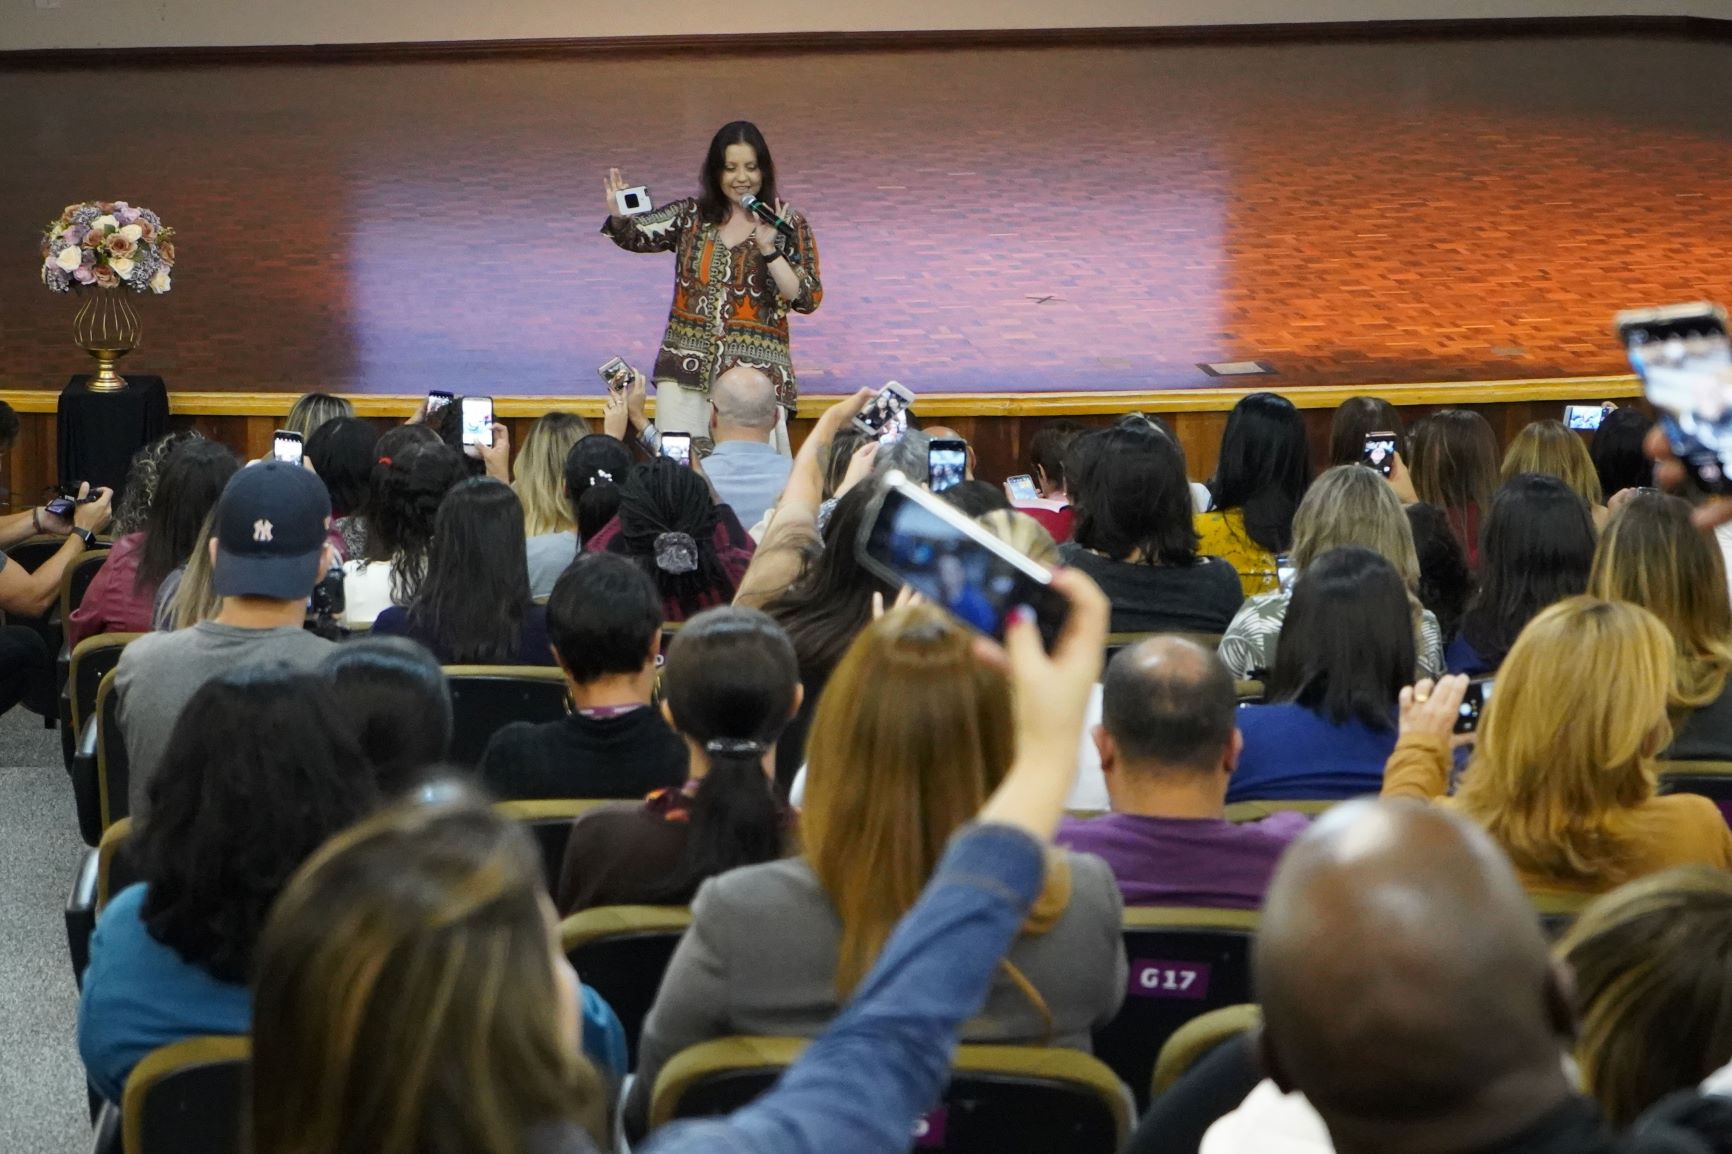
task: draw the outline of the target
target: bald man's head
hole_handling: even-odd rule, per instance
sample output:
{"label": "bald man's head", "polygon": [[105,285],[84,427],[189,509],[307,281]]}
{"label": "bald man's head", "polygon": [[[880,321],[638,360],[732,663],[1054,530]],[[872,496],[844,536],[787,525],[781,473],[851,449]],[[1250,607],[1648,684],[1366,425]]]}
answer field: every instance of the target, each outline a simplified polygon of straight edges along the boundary
{"label": "bald man's head", "polygon": [[776,389],[773,380],[762,370],[745,365],[736,365],[719,375],[712,386],[711,397],[718,429],[736,429],[761,433],[767,436],[776,424]]}
{"label": "bald man's head", "polygon": [[1278,1082],[1304,1092],[1325,1119],[1340,1151],[1468,1150],[1517,1131],[1569,1095],[1560,1060],[1570,1032],[1570,1011],[1534,912],[1504,855],[1481,829],[1439,807],[1412,803],[1363,801],[1340,806],[1323,816],[1285,855],[1268,890],[1254,958],[1256,991],[1265,1015],[1265,1056]]}
{"label": "bald man's head", "polygon": [[1182,637],[1162,634],[1120,651],[1109,664],[1103,679],[1102,726],[1115,745],[1120,767],[1131,771],[1175,767],[1207,771],[1218,770],[1235,731],[1236,697],[1235,682],[1222,660],[1212,651]]}

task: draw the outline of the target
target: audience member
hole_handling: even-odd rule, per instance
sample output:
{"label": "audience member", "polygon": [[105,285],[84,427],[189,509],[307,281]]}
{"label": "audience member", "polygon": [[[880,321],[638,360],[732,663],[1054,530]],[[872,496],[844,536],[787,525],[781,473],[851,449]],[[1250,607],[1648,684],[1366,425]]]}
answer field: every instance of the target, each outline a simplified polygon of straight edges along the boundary
{"label": "audience member", "polygon": [[1396,745],[1396,702],[1414,667],[1416,616],[1412,595],[1393,564],[1368,548],[1346,547],[1329,551],[1312,563],[1296,583],[1267,690],[1270,704],[1242,706],[1238,722],[1244,740],[1237,770],[1228,784],[1227,801],[1275,799],[1335,799],[1376,792],[1382,785],[1384,765]]}
{"label": "audience member", "polygon": [[267,460],[237,471],[226,486],[213,511],[215,535],[210,547],[211,587],[221,600],[216,616],[183,629],[140,637],[125,648],[115,671],[120,723],[128,757],[130,813],[140,818],[159,760],[184,706],[205,683],[222,673],[261,664],[280,663],[299,669],[314,668],[330,653],[332,643],[303,628],[310,592],[332,565],[333,552],[328,543],[329,499],[323,485],[306,468]]}
{"label": "audience member", "polygon": [[1419,502],[1404,506],[1419,566],[1420,577],[1417,594],[1422,604],[1437,620],[1445,649],[1456,636],[1474,586],[1473,578],[1468,568],[1465,550],[1451,528],[1447,513],[1435,506]]}
{"label": "audience member", "polygon": [[558,908],[563,916],[592,906],[626,904],[688,904],[702,881],[735,868],[778,859],[783,853],[785,814],[772,788],[776,742],[800,704],[801,691],[795,655],[784,631],[761,611],[729,607],[703,611],[686,624],[670,644],[663,674],[662,713],[684,740],[689,762],[685,786],[656,790],[641,804],[603,807],[580,816],[572,826],[558,888]]}
{"label": "audience member", "polygon": [[1728,1003],[1732,985],[1732,877],[1720,869],[1677,868],[1634,881],[1591,903],[1561,940],[1556,952],[1572,974],[1574,1001],[1580,1020],[1575,1052],[1584,1087],[1612,1126],[1623,1129],[1670,1093],[1693,1089],[1732,1060],[1732,1017]]}
{"label": "audience member", "polygon": [[1290,550],[1293,518],[1312,476],[1309,445],[1303,419],[1291,401],[1272,393],[1255,393],[1242,398],[1229,414],[1221,442],[1217,471],[1208,486],[1211,497],[1210,511],[1195,516],[1200,553],[1225,558],[1239,574],[1246,595],[1278,590],[1276,557]]}
{"label": "audience member", "polygon": [[387,454],[391,433],[380,442],[381,456],[372,473],[366,519],[368,527],[366,557],[344,564],[345,627],[368,628],[386,608],[412,604],[425,576],[439,508],[452,488],[468,475],[460,454],[441,443],[425,443],[418,439]]}
{"label": "audience member", "polygon": [[[838,667],[820,702],[809,743],[810,778],[801,819],[805,856],[735,870],[705,882],[692,906],[693,924],[676,950],[642,1034],[635,1082],[626,1107],[628,1123],[640,1129],[657,1073],[680,1049],[733,1033],[817,1035],[860,984],[941,860],[945,845],[1005,778],[1031,727],[1045,724],[1047,705],[1022,685],[1015,709],[1006,670],[981,656],[974,637],[931,605],[890,611],[861,634]],[[1054,857],[1045,889],[977,1016],[963,1030],[967,1040],[1088,1048],[1090,1030],[1111,1020],[1126,993],[1126,966],[1120,934],[1121,900],[1105,863],[1087,854]]]}
{"label": "audience member", "polygon": [[489,428],[490,441],[479,444],[464,444],[462,413],[463,396],[455,396],[450,403],[424,418],[424,425],[449,447],[461,454],[467,476],[485,475],[504,483],[510,483],[511,441],[508,427],[496,420]]}
{"label": "audience member", "polygon": [[545,609],[554,658],[567,681],[573,711],[561,720],[538,725],[515,721],[494,734],[482,756],[478,773],[486,786],[501,798],[641,798],[655,790],[682,785],[687,779],[687,747],[652,705],[662,624],[659,599],[651,581],[629,560],[605,554],[581,554],[560,577]]}
{"label": "audience member", "polygon": [[627,556],[656,582],[666,621],[682,621],[703,609],[731,602],[756,546],[728,505],[718,503],[701,474],[664,457],[634,466],[623,483],[618,514],[610,529],[598,533],[596,547]]}
{"label": "audience member", "polygon": [[988,482],[970,479],[945,489],[938,496],[973,520],[992,512],[1010,512],[1012,504],[999,487]]}
{"label": "audience member", "polygon": [[144,531],[163,466],[171,454],[184,444],[205,439],[196,429],[172,430],[140,448],[133,454],[122,486],[116,491],[113,504],[113,517],[108,527],[108,534],[115,539]]}
{"label": "audience member", "polygon": [[405,635],[422,643],[442,664],[553,665],[544,609],[529,596],[522,505],[509,486],[485,477],[465,479],[452,488],[439,507],[425,575],[408,607],[391,606],[380,613],[374,623],[374,633]]}
{"label": "audience member", "polygon": [[1393,433],[1397,440],[1397,456],[1405,456],[1404,422],[1394,405],[1380,397],[1362,395],[1349,398],[1336,407],[1332,416],[1328,448],[1327,466],[1355,465],[1362,464],[1366,438],[1373,433]]}
{"label": "audience member", "polygon": [[172,632],[214,618],[220,609],[221,598],[216,594],[211,581],[213,543],[217,529],[216,505],[212,504],[196,534],[194,546],[185,557],[183,564],[169,573],[160,584],[153,608],[153,630],[161,632]]}
{"label": "audience member", "polygon": [[1151,426],[1138,427],[1116,427],[1087,434],[1073,442],[1072,453],[1089,456],[1086,472],[1068,471],[1079,487],[1072,494],[1077,515],[1071,542],[1060,549],[1065,562],[1090,575],[1111,599],[1113,632],[1173,631],[1221,634],[1244,600],[1238,577],[1227,560],[1200,555],[1182,453],[1176,443]]}
{"label": "audience member", "polygon": [[588,421],[576,414],[556,411],[542,415],[532,426],[515,461],[512,487],[523,504],[527,562],[532,597],[543,598],[551,592],[552,584],[577,553],[579,547],[572,499],[567,496],[566,467],[573,448],[591,435]]}
{"label": "audience member", "polygon": [[[593,434],[576,443],[568,454],[564,471],[564,487],[577,531],[578,545],[580,550],[617,516],[622,486],[633,464],[632,452],[619,438]],[[562,567],[547,578],[548,591],[563,571]],[[532,585],[539,575],[532,572]]]}
{"label": "audience member", "polygon": [[1601,485],[1586,445],[1580,436],[1557,420],[1534,421],[1523,428],[1509,446],[1504,456],[1500,476],[1504,483],[1521,474],[1547,475],[1560,479],[1589,506],[1596,530],[1604,527],[1608,514]]}
{"label": "audience member", "polygon": [[355,413],[351,402],[344,397],[318,392],[311,392],[297,397],[284,423],[283,430],[299,434],[304,442],[310,439],[314,432],[326,422],[341,417],[353,417]]}
{"label": "audience member", "polygon": [[1480,522],[1498,486],[1498,450],[1496,436],[1485,418],[1472,410],[1450,409],[1431,414],[1409,431],[1409,465],[1411,483],[1418,500],[1436,506],[1447,515],[1454,534],[1465,550],[1470,572],[1480,568]]}
{"label": "audience member", "polygon": [[711,390],[710,433],[715,449],[703,459],[703,468],[721,501],[731,507],[744,525],[755,525],[773,505],[785,485],[792,466],[791,458],[778,451],[772,441],[779,422],[775,383],[761,370],[741,363],[717,376]]}
{"label": "audience member", "polygon": [[1560,599],[1585,592],[1596,546],[1595,533],[1588,507],[1563,481],[1550,476],[1522,475],[1511,479],[1496,492],[1484,525],[1478,586],[1463,617],[1460,633],[1446,651],[1446,664],[1451,672],[1478,675],[1494,672],[1524,626],[1537,612]]}
{"label": "audience member", "polygon": [[365,511],[370,492],[371,480],[379,455],[380,435],[371,422],[351,416],[337,416],[319,425],[305,441],[305,456],[326,487],[332,506],[334,544],[338,546],[341,561],[364,559],[367,552],[367,526]]}
{"label": "audience member", "polygon": [[239,464],[228,448],[201,438],[183,443],[160,465],[145,528],[117,539],[66,625],[67,642],[72,648],[87,637],[109,632],[148,632],[152,627],[156,597],[165,578],[184,563],[198,543],[199,531]]}
{"label": "audience member", "polygon": [[1601,536],[1589,582],[1589,593],[1604,599],[1629,601],[1653,612],[1669,630],[1676,647],[1676,674],[1669,704],[1676,737],[1662,756],[1667,760],[1732,761],[1732,694],[1728,694],[1728,675],[1732,673],[1732,615],[1723,560],[1716,545],[1691,523],[1691,506],[1679,497],[1641,492],[1621,506]]}
{"label": "audience member", "polygon": [[[828,451],[821,454],[822,500],[827,501],[839,498],[845,487],[854,454],[867,443],[868,437],[856,427],[849,425],[837,430],[829,443]],[[766,517],[775,512],[774,507]],[[875,453],[876,443],[872,446]]]}
{"label": "audience member", "polygon": [[1088,429],[1082,423],[1068,418],[1060,418],[1043,423],[1031,439],[1029,447],[1029,473],[1039,495],[1038,500],[1031,502],[1013,502],[1019,510],[1033,516],[1059,543],[1070,539],[1074,515],[1071,510],[1064,460],[1070,445]]}
{"label": "audience member", "polygon": [[1163,635],[1117,653],[1106,671],[1100,724],[1092,731],[1112,808],[1111,815],[1063,823],[1057,840],[1069,850],[1098,855],[1111,867],[1126,905],[1191,906],[1258,909],[1270,876],[1284,847],[1307,826],[1305,816],[1285,812],[1255,823],[1235,824],[1224,819],[1226,789],[1239,757],[1241,738],[1235,726],[1235,688],[1232,676],[1214,654],[1188,640]]}
{"label": "audience member", "polygon": [[432,769],[447,762],[454,731],[453,707],[444,670],[425,647],[406,638],[381,636],[353,640],[340,644],[320,668],[334,690],[338,719],[350,729],[370,765],[383,797],[399,797],[424,782]]}
{"label": "audience member", "polygon": [[251,1020],[248,991],[258,934],[276,896],[302,861],[332,835],[370,811],[378,795],[353,736],[337,719],[338,704],[331,690],[309,674],[258,670],[217,673],[190,695],[149,783],[150,810],[125,847],[141,881],[113,896],[98,920],[82,988],[78,1042],[91,1082],[107,1100],[118,1103],[133,1065],[156,1047],[201,1034],[246,1034]]}
{"label": "audience member", "polygon": [[[1184,450],[1173,427],[1159,413],[1151,414],[1134,412],[1121,417],[1113,423],[1112,428],[1126,428],[1157,433],[1173,443],[1183,461]],[[1206,485],[1187,479],[1194,514],[1209,511],[1213,501],[1211,491]],[[1067,474],[1080,478],[1086,475],[1088,462],[1086,451],[1074,457],[1067,456],[1066,466]],[[1078,484],[1073,481],[1073,491]]]}
{"label": "audience member", "polygon": [[1545,609],[1529,623],[1511,649],[1479,720],[1476,746],[1455,796],[1447,798],[1452,733],[1468,683],[1458,674],[1401,691],[1400,738],[1386,768],[1384,795],[1440,799],[1487,829],[1511,859],[1530,890],[1602,893],[1633,878],[1685,863],[1732,867],[1732,834],[1712,801],[1690,794],[1656,795],[1654,760],[1672,737],[1666,711],[1676,668],[1676,646],[1660,620],[1638,606],[1577,595]]}
{"label": "audience member", "polygon": [[1604,495],[1608,500],[1625,489],[1645,488],[1653,485],[1654,463],[1643,449],[1643,442],[1654,425],[1654,418],[1639,407],[1625,406],[1607,412],[1591,438],[1589,452]]}
{"label": "audience member", "polygon": [[[1419,602],[1421,571],[1409,523],[1395,491],[1373,470],[1356,465],[1337,465],[1325,471],[1307,491],[1294,518],[1291,563],[1297,581],[1315,559],[1335,548],[1355,546],[1371,549],[1396,567],[1419,609],[1416,642],[1419,676],[1439,676],[1444,667],[1442,631],[1436,616]],[[1278,642],[1291,597],[1290,588],[1248,598],[1227,628],[1218,651],[1236,679],[1264,680],[1273,669]]]}

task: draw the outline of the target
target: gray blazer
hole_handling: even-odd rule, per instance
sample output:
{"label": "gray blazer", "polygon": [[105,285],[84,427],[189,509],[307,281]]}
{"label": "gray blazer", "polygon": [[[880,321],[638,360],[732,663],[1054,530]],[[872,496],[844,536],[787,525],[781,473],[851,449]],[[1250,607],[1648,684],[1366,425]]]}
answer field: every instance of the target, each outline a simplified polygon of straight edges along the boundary
{"label": "gray blazer", "polygon": [[[830,900],[805,859],[795,858],[737,869],[704,882],[693,901],[693,922],[676,949],[641,1036],[636,1077],[626,1109],[629,1125],[641,1131],[658,1072],[676,1053],[692,1045],[730,1035],[814,1037],[840,1010],[834,988],[840,925]],[[961,1039],[968,1042],[1043,1045],[1089,1050],[1091,1029],[1113,1019],[1127,991],[1127,966],[1121,937],[1122,899],[1107,864],[1092,855],[1068,854],[1072,878],[1071,900],[1049,932],[1018,937],[1007,957],[1043,997],[1052,1016],[1051,1030],[1026,996],[1001,971],[990,989],[983,1010],[962,1028]]]}

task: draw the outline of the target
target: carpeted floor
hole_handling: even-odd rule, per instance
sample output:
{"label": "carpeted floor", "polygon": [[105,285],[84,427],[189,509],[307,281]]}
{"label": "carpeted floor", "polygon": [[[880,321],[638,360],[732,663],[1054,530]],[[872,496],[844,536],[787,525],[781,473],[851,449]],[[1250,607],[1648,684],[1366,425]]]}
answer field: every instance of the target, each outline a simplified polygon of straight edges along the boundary
{"label": "carpeted floor", "polygon": [[77,997],[68,959],[62,916],[63,904],[84,848],[78,837],[68,780],[61,763],[58,732],[42,728],[41,720],[19,708],[0,718],[0,1150],[22,1154],[64,1154],[88,1148],[90,1138],[83,1075],[75,1044]]}

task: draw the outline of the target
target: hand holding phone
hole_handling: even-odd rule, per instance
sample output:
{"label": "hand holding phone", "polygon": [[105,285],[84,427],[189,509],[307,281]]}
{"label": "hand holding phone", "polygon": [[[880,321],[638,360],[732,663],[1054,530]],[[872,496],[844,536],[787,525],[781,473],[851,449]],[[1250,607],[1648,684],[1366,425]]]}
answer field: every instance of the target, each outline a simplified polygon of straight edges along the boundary
{"label": "hand holding phone", "polygon": [[928,464],[929,486],[932,492],[941,492],[960,484],[966,479],[967,459],[967,443],[961,439],[941,438],[930,441],[928,451]]}
{"label": "hand holding phone", "polygon": [[272,458],[273,460],[298,466],[304,463],[304,444],[302,435],[293,431],[279,429],[274,433],[273,442]]}
{"label": "hand holding phone", "polygon": [[1580,431],[1594,431],[1598,429],[1607,413],[1615,409],[1616,405],[1611,402],[1607,402],[1600,405],[1567,405],[1565,409],[1565,424],[1568,429]]}
{"label": "hand holding phone", "polygon": [[598,372],[609,392],[615,394],[621,394],[631,385],[633,377],[633,370],[623,358],[616,356],[598,368]]}
{"label": "hand holding phone", "polygon": [[1398,434],[1388,431],[1379,431],[1366,434],[1362,450],[1361,463],[1377,470],[1386,478],[1390,477],[1394,467],[1398,444]]}
{"label": "hand holding phone", "polygon": [[493,399],[487,396],[466,396],[462,399],[460,412],[462,425],[461,442],[466,452],[472,456],[478,456],[480,447],[493,447]]}
{"label": "hand holding phone", "polygon": [[663,431],[661,435],[659,455],[674,461],[684,467],[691,467],[692,461],[691,450],[692,436],[688,433]]}
{"label": "hand holding phone", "polygon": [[1466,688],[1465,694],[1459,707],[1453,731],[1457,734],[1466,734],[1475,733],[1479,726],[1485,706],[1492,697],[1494,679],[1489,677],[1470,680]]}
{"label": "hand holding phone", "polygon": [[892,381],[886,383],[854,419],[855,427],[867,435],[883,442],[890,442],[900,438],[907,429],[907,416],[914,399],[913,394],[898,382]]}
{"label": "hand holding phone", "polygon": [[451,392],[440,390],[429,390],[424,407],[425,416],[430,417],[450,405],[454,398]]}
{"label": "hand holding phone", "polygon": [[1006,494],[1013,503],[1031,503],[1040,500],[1040,494],[1032,476],[1025,474],[1008,477],[1005,483]]}

